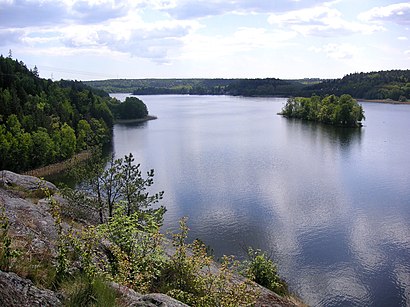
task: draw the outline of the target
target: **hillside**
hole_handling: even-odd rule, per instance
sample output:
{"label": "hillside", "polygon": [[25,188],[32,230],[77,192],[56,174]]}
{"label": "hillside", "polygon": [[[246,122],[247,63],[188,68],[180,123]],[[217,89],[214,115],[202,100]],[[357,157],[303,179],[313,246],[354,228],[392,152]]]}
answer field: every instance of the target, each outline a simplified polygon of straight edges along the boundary
{"label": "hillside", "polygon": [[50,80],[40,78],[37,69],[29,70],[23,62],[9,58],[5,58],[0,55],[0,168],[20,172],[47,165],[68,159],[77,153],[94,146],[100,146],[110,142],[114,120],[144,119],[149,114],[146,106],[142,101],[134,97],[129,99],[122,103],[112,98],[102,90],[90,87],[82,82],[62,80],[54,82]]}
{"label": "hillside", "polygon": [[0,169],[22,171],[60,161],[69,158],[78,152],[94,145],[107,143],[111,137],[111,127],[113,123],[113,116],[107,104],[109,97],[105,92],[90,87],[78,81],[54,81],[39,78],[37,69],[30,70],[20,61],[0,56]]}
{"label": "hillside", "polygon": [[340,95],[344,94],[348,94],[356,98],[367,99],[373,99],[377,100],[384,99],[391,99],[395,101],[407,101],[410,97],[410,70],[392,70],[390,71],[383,71],[367,73],[355,73],[347,75],[341,79],[327,80],[321,83],[306,87],[304,90],[308,93],[314,93],[322,96],[328,94]]}
{"label": "hillside", "polygon": [[410,70],[392,70],[367,73],[356,73],[347,75],[341,79],[324,80],[318,79],[285,80],[276,78],[254,79],[115,79],[100,81],[86,81],[85,83],[94,88],[112,92],[133,93],[137,95],[160,94],[181,94],[259,96],[298,96],[309,97],[314,94],[322,96],[333,94],[339,96],[343,94],[350,94],[353,98],[364,99],[391,99],[397,101],[405,101],[410,99]]}

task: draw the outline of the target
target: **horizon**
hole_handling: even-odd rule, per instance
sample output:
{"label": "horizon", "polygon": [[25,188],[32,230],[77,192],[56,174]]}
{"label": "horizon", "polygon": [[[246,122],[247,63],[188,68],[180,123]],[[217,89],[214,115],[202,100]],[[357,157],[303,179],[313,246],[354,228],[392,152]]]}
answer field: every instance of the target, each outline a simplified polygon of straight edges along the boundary
{"label": "horizon", "polygon": [[28,68],[37,67],[41,77],[56,80],[63,79],[89,81],[113,79],[251,79],[278,78],[284,80],[313,79],[339,79],[351,73],[393,70],[405,70],[410,68],[410,3],[402,1],[374,0],[336,0],[330,1],[314,0],[288,1],[280,0],[275,2],[238,0],[227,2],[216,0],[140,0],[136,1],[90,0],[51,0],[33,1],[0,0],[0,53],[6,57],[11,49],[13,59],[22,60]]}

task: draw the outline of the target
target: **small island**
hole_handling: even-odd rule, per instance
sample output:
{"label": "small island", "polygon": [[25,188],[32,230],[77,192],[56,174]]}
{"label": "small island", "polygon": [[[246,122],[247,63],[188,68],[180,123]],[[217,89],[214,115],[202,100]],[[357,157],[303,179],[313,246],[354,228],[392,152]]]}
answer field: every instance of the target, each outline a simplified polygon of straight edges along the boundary
{"label": "small island", "polygon": [[361,121],[365,119],[363,108],[350,95],[344,94],[339,97],[334,95],[329,95],[323,98],[319,96],[313,96],[309,98],[300,97],[290,98],[287,101],[281,112],[278,114],[288,118],[296,118],[319,122],[336,126],[351,127],[361,127],[362,125]]}
{"label": "small island", "polygon": [[147,107],[144,102],[136,97],[127,97],[124,102],[121,102],[116,99],[113,99],[110,105],[110,108],[113,114],[115,123],[137,123],[157,119],[156,116],[149,115]]}

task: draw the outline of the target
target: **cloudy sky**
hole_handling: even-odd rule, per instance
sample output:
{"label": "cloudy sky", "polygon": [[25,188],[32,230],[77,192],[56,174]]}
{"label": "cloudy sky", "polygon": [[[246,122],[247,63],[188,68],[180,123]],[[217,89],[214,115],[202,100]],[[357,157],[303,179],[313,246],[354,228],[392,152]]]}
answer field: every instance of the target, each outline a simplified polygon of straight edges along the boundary
{"label": "cloudy sky", "polygon": [[62,78],[84,80],[115,78],[164,78],[197,77],[252,78],[256,77],[299,78],[309,77],[338,78],[352,72],[397,69],[410,69],[410,2],[402,0],[338,0],[332,1],[304,0],[125,0],[0,0],[0,53],[7,57],[11,48],[13,58],[24,61],[30,69],[37,65],[42,77],[58,79]]}

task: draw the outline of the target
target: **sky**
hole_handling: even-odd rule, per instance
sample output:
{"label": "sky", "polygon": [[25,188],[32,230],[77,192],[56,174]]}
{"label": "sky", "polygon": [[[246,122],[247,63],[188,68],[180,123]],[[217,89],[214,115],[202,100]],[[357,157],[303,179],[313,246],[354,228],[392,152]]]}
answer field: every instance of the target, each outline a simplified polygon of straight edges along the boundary
{"label": "sky", "polygon": [[303,78],[340,78],[349,73],[397,69],[410,69],[410,2],[401,0],[396,1],[378,0],[338,0],[332,1],[304,0],[125,0],[0,0],[0,54],[8,57],[10,49],[13,58],[22,61],[31,69],[37,66],[41,77],[54,79],[93,80],[120,78],[268,78],[294,79]]}

